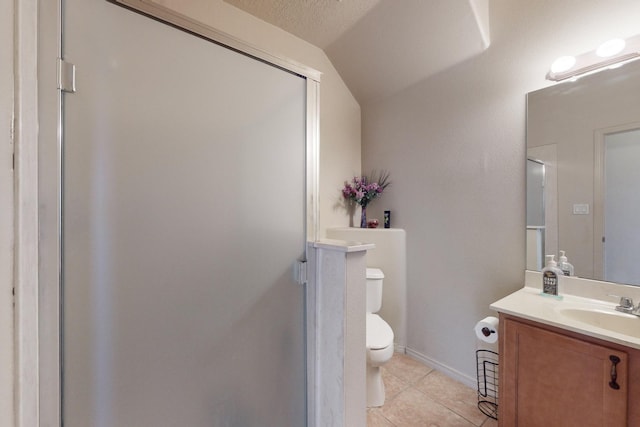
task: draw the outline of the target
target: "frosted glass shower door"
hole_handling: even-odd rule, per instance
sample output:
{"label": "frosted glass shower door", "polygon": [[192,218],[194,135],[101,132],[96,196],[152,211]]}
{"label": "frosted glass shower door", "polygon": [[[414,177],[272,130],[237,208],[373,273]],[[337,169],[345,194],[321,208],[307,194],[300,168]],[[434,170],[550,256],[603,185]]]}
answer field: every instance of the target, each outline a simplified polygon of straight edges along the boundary
{"label": "frosted glass shower door", "polygon": [[293,266],[305,253],[305,79],[103,0],[65,0],[64,55],[77,69],[77,93],[64,96],[63,193],[63,333],[62,416],[65,427],[238,426],[305,426],[304,288],[294,281]]}

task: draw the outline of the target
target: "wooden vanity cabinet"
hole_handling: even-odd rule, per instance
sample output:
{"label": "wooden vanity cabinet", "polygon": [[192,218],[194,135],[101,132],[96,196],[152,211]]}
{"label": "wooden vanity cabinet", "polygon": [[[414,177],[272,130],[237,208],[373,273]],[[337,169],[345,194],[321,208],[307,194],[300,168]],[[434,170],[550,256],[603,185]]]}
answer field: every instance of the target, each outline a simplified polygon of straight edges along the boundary
{"label": "wooden vanity cabinet", "polygon": [[499,383],[499,427],[613,427],[640,426],[640,351],[604,341],[508,315],[500,314]]}

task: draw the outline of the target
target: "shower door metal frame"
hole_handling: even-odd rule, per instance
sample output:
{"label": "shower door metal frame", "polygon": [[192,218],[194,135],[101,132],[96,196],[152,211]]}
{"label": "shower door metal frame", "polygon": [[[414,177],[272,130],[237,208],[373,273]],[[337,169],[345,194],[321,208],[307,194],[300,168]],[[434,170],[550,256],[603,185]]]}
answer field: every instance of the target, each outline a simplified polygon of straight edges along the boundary
{"label": "shower door metal frame", "polygon": [[[38,38],[39,46],[24,54],[38,60],[38,81],[32,80],[27,83],[32,90],[37,90],[37,114],[28,118],[34,127],[39,126],[37,141],[26,141],[33,150],[37,149],[37,160],[32,152],[18,153],[17,163],[38,164],[35,168],[25,171],[28,180],[39,183],[39,188],[30,185],[18,190],[19,195],[32,196],[36,201],[39,234],[25,240],[23,247],[16,250],[18,254],[40,252],[36,255],[38,271],[23,280],[30,282],[26,289],[33,295],[25,302],[31,310],[23,309],[24,324],[37,325],[32,332],[17,333],[16,342],[24,338],[33,340],[32,351],[17,355],[18,372],[30,372],[29,376],[17,393],[16,418],[18,426],[46,426],[59,425],[61,421],[61,317],[62,195],[63,94],[59,65],[62,60],[63,0],[40,1],[28,0],[25,9],[38,16],[31,16],[31,21],[37,20],[37,27],[30,35],[27,28],[25,38]],[[305,230],[307,242],[317,241],[319,217],[318,200],[319,152],[319,88],[321,72],[251,45],[231,35],[215,29],[160,5],[141,0],[105,0],[133,10],[258,60],[304,77],[306,81],[306,183]],[[315,417],[315,319],[314,277],[304,277],[305,303],[307,425],[311,426]],[[34,224],[17,225],[18,233],[33,234]],[[305,246],[303,263],[307,263]]]}

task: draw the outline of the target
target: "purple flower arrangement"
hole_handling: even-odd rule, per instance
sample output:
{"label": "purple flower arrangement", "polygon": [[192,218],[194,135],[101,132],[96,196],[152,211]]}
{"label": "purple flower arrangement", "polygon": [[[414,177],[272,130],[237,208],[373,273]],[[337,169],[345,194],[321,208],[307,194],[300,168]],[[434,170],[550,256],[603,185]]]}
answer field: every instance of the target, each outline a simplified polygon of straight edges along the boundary
{"label": "purple flower arrangement", "polygon": [[390,185],[389,177],[389,173],[385,171],[381,171],[376,177],[375,171],[369,176],[355,176],[350,183],[346,181],[342,192],[345,199],[352,201],[364,208],[373,200],[381,194],[386,187]]}

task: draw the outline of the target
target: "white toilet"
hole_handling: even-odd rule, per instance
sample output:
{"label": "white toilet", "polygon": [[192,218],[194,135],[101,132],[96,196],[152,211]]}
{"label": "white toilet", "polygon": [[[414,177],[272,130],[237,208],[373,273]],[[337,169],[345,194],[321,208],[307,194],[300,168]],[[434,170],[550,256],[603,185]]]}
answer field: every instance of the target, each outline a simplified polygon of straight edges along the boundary
{"label": "white toilet", "polygon": [[367,359],[367,407],[378,407],[383,405],[385,398],[385,391],[380,367],[390,360],[394,351],[394,335],[390,326],[378,315],[374,314],[380,310],[382,303],[382,294],[384,274],[379,268],[366,268],[366,337]]}

